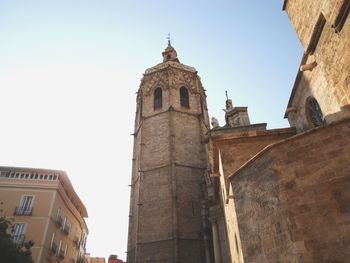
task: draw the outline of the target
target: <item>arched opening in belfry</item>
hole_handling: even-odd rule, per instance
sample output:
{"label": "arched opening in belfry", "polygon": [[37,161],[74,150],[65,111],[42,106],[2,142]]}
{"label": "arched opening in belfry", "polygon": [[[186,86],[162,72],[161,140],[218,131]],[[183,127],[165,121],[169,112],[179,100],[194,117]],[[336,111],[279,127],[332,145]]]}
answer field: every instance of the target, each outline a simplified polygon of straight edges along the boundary
{"label": "arched opening in belfry", "polygon": [[162,89],[159,87],[155,89],[154,94],[154,108],[155,110],[158,109],[162,108]]}
{"label": "arched opening in belfry", "polygon": [[186,87],[181,87],[180,90],[180,102],[182,107],[190,108],[189,107],[189,96],[188,91]]}

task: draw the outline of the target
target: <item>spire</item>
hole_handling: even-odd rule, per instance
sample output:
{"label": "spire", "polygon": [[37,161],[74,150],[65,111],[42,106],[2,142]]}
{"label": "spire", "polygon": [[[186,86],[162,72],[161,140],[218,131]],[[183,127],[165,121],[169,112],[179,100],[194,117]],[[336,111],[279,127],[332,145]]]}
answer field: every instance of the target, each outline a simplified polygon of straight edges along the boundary
{"label": "spire", "polygon": [[166,39],[168,44],[166,48],[162,54],[163,56],[163,62],[172,61],[179,63],[179,61],[177,57],[177,53],[175,49],[173,48],[171,44],[170,33],[168,33],[168,35]]}

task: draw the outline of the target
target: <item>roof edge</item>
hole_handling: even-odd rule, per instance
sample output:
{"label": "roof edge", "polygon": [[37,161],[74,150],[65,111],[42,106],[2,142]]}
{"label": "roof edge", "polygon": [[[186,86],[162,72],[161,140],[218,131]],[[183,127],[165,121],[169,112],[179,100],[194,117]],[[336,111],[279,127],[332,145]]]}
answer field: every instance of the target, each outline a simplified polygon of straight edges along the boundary
{"label": "roof edge", "polygon": [[287,142],[299,139],[301,137],[303,137],[316,132],[322,129],[328,129],[334,126],[340,125],[341,123],[346,122],[350,122],[350,117],[349,117],[336,122],[334,122],[325,126],[320,126],[295,135],[291,137],[285,139],[268,145],[256,154],[250,159],[246,162],[238,169],[235,171],[230,175],[228,177],[229,180],[243,170],[250,165],[257,159],[267,152],[276,147]]}
{"label": "roof edge", "polygon": [[288,115],[287,110],[291,105],[293,100],[299,83],[303,73],[300,69],[301,65],[305,64],[306,60],[307,61],[308,56],[305,52],[302,57],[298,71],[293,86],[290,97],[288,102],[286,112],[285,110],[284,118],[288,118]]}
{"label": "roof edge", "polygon": [[180,63],[179,63],[172,61],[167,61],[158,64],[152,67],[146,69],[144,75],[152,74],[152,73],[171,67],[175,68],[180,69],[194,73],[197,73],[197,70],[193,67]]}

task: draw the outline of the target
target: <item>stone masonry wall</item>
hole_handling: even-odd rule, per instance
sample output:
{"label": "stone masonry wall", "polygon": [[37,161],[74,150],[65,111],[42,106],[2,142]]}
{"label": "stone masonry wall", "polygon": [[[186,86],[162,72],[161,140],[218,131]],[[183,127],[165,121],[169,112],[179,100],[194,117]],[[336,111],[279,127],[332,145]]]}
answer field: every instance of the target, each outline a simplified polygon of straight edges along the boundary
{"label": "stone masonry wall", "polygon": [[[142,80],[137,99],[137,108],[135,124],[133,167],[130,206],[129,234],[128,245],[128,262],[133,263],[151,262],[156,263],[168,262],[199,263],[204,262],[203,230],[201,208],[204,195],[202,188],[202,180],[207,167],[206,146],[203,142],[204,135],[208,126],[208,117],[205,108],[205,95],[196,72],[192,69],[189,71],[181,70],[165,63],[146,74]],[[162,88],[162,107],[154,110],[154,89],[158,87]],[[179,89],[183,86],[188,89],[189,101],[189,107],[181,106]]]}
{"label": "stone masonry wall", "polygon": [[191,165],[200,167],[205,168],[207,167],[207,161],[206,157],[205,144],[202,142],[204,137],[204,132],[201,132],[202,129],[200,121],[197,115],[190,115],[185,113],[177,112],[174,115],[174,124],[175,122],[173,133],[175,135],[174,140],[174,152],[176,156],[176,162],[183,164]]}
{"label": "stone masonry wall", "polygon": [[350,257],[350,174],[349,158],[350,154],[350,118],[342,121],[301,134],[271,146],[263,151],[253,160],[248,163],[230,178],[232,187],[245,262],[277,262],[296,262],[311,263],[346,262]]}
{"label": "stone masonry wall", "polygon": [[147,170],[161,166],[165,165],[169,165],[170,161],[170,143],[169,116],[170,118],[169,112],[164,112],[164,113],[153,116],[143,120],[142,129],[142,136],[140,157],[141,159],[140,170]]}
{"label": "stone masonry wall", "polygon": [[[333,114],[339,112],[341,109],[338,102],[337,98],[334,94],[334,90],[328,82],[321,67],[317,67],[312,71],[307,71],[302,73],[295,92],[292,102],[289,106],[295,109],[295,110],[288,113],[288,119],[291,126],[296,128],[298,132],[306,131],[307,130],[313,128],[313,125],[309,122],[306,110],[306,101],[309,96],[313,96],[318,102],[320,106],[322,112],[326,119],[326,122],[330,122],[334,121],[332,118]],[[305,63],[309,63],[312,61],[308,61]]]}
{"label": "stone masonry wall", "polygon": [[[342,109],[350,104],[350,19],[348,17],[341,31],[337,33],[334,28],[334,24],[344,0],[312,0],[308,1],[300,0],[288,0],[285,9],[304,48],[305,52],[307,51],[315,29],[317,21],[322,13],[325,19],[325,24],[316,47],[313,54],[306,54],[307,58],[305,64],[311,63],[316,61],[317,65],[312,71],[305,71],[301,73],[300,81],[296,83],[296,92],[292,98],[292,106],[297,110],[288,114],[288,119],[292,126],[296,126],[299,132],[312,128],[308,122],[305,112],[305,102],[307,97],[313,95],[319,103],[322,111],[325,116],[328,123],[335,121],[350,115],[350,111]],[[342,111],[341,114],[335,115],[335,113]]]}
{"label": "stone masonry wall", "polygon": [[258,126],[251,125],[251,126],[235,128],[213,131],[211,141],[213,151],[220,151],[220,158],[216,161],[220,164],[219,169],[220,188],[218,191],[220,201],[223,212],[223,217],[225,222],[218,220],[218,226],[220,231],[220,244],[222,252],[222,257],[225,262],[229,262],[228,258],[230,257],[232,262],[238,263],[243,262],[240,241],[240,234],[237,225],[237,216],[236,216],[234,200],[229,198],[232,193],[228,186],[228,177],[232,174],[250,159],[267,146],[271,144],[292,136],[295,134],[295,130],[290,128],[285,129],[265,130]]}
{"label": "stone masonry wall", "polygon": [[235,128],[232,129],[232,132],[226,135],[220,135],[217,131],[218,137],[213,137],[212,142],[215,146],[220,152],[223,171],[223,174],[226,179],[240,167],[246,162],[260,151],[266,146],[294,135],[295,131],[292,129],[286,128],[288,129],[263,130],[257,131],[252,129],[251,131],[248,125],[247,128],[242,127],[235,132]]}

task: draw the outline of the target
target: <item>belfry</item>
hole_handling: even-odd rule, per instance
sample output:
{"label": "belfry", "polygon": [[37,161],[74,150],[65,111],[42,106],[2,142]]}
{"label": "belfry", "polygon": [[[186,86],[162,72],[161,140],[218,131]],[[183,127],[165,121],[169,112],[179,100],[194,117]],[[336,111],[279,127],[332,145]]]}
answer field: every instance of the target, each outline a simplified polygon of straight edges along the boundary
{"label": "belfry", "polygon": [[137,93],[137,105],[135,121],[133,158],[129,222],[127,263],[153,262],[166,262],[197,263],[210,262],[211,254],[210,231],[206,209],[204,202],[206,190],[204,177],[208,167],[207,153],[205,141],[205,135],[210,128],[206,104],[206,95],[197,72],[194,68],[180,63],[176,51],[168,40],[168,45],[162,54],[163,62],[146,70]]}

